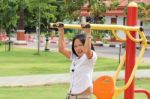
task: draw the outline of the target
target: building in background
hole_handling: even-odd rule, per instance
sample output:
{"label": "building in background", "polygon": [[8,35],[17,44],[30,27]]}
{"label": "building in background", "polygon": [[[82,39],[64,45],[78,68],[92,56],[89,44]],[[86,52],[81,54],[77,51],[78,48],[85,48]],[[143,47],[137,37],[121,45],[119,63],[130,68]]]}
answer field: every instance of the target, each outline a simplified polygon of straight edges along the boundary
{"label": "building in background", "polygon": [[[126,22],[127,18],[126,20],[125,8],[127,8],[129,0],[119,0],[119,5],[117,9],[113,10],[107,10],[105,16],[105,24],[113,24],[122,25],[126,25]],[[138,26],[142,26],[144,30],[144,32],[148,39],[150,40],[150,18],[146,18],[148,19],[138,19]],[[88,6],[88,4],[85,4],[81,9],[80,17],[81,16],[82,18],[83,23],[86,19],[87,18],[89,18],[90,14]],[[150,4],[150,0],[132,0],[132,1],[137,3],[144,2],[146,4]],[[117,34],[121,37],[125,37],[125,33],[124,35],[123,31],[116,31],[120,33]],[[105,0],[103,1],[107,4],[105,5],[110,5],[110,1],[112,0]]]}

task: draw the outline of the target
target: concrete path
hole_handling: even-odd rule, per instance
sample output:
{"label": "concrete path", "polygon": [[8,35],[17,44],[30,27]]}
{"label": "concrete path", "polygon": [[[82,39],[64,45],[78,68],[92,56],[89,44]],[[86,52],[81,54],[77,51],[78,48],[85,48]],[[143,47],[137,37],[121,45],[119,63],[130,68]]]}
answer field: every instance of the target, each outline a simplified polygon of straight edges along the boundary
{"label": "concrete path", "polygon": [[[0,87],[7,87],[10,86],[8,87],[12,86],[10,87],[19,86],[29,86],[44,85],[56,84],[61,83],[69,83],[69,74],[45,74],[43,75],[34,75],[24,76],[20,76],[4,77],[0,77]],[[150,69],[148,70],[138,70],[136,74],[136,78],[150,78]],[[94,72],[93,76],[93,80],[99,77],[99,76],[106,75],[113,76],[115,72],[113,71],[107,71],[107,72],[102,71],[100,72]],[[124,79],[124,71],[121,71],[119,78],[120,79]]]}

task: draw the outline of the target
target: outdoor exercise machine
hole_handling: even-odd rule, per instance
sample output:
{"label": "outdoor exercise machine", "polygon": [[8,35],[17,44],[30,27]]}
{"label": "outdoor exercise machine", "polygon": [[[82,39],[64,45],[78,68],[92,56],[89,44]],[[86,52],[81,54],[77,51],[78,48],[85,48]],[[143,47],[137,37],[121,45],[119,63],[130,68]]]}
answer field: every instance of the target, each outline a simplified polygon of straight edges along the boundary
{"label": "outdoor exercise machine", "polygon": [[[142,89],[134,90],[134,84],[135,74],[141,61],[146,48],[148,44],[148,41],[145,36],[142,28],[138,26],[137,27],[138,9],[137,4],[133,2],[132,2],[128,5],[127,24],[128,26],[119,25],[115,25],[93,24],[89,24],[85,25],[85,27],[89,27],[93,30],[108,30],[112,31],[113,34],[117,41],[125,42],[126,44],[126,51],[122,58],[114,76],[113,77],[105,75],[100,77],[94,81],[93,85],[93,94],[96,95],[97,99],[118,99],[118,97],[123,91],[124,93],[124,99],[134,99],[134,92],[139,93],[145,93],[148,97],[148,99],[150,99],[150,92],[146,90]],[[116,82],[117,80],[122,67],[125,63],[125,85],[121,87],[117,87],[116,84]],[[59,24],[60,26],[63,25],[64,28],[71,29],[80,29],[84,28],[80,25],[70,24]],[[141,45],[141,49],[137,58],[137,61],[136,58],[136,43],[140,43]],[[126,36],[126,38],[122,38],[117,35],[117,30],[125,31],[124,32],[124,33]],[[58,24],[55,23],[52,23],[50,24],[51,28],[57,28]],[[140,37],[141,38],[136,38],[137,33]]]}

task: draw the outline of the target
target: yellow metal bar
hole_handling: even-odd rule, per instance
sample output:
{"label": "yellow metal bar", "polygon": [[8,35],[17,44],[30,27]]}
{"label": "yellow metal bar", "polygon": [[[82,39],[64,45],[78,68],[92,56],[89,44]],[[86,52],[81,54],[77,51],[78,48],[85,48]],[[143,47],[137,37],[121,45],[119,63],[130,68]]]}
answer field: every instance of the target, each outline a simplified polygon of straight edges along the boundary
{"label": "yellow metal bar", "polygon": [[142,59],[142,57],[145,51],[146,45],[142,46],[142,48],[138,57],[135,65],[132,72],[128,81],[123,87],[119,88],[116,87],[115,89],[114,98],[112,99],[117,99],[118,95],[129,87],[132,82],[133,79],[135,75],[137,69]]}
{"label": "yellow metal bar", "polygon": [[[132,82],[132,81],[134,77],[138,67],[141,62],[143,55],[147,46],[147,43],[143,43],[145,44],[142,44],[142,48],[140,52],[136,61],[136,63],[131,74],[129,79],[127,83],[122,87],[120,87],[120,88],[115,86],[115,91],[113,97],[113,99],[118,99],[118,97],[120,94],[121,93],[129,87]],[[114,82],[116,85],[116,81],[120,71],[118,70],[120,69],[121,71],[121,64],[120,67],[117,68],[119,68],[117,71],[115,76],[114,77]],[[123,61],[124,60],[126,59],[122,59],[122,63]]]}
{"label": "yellow metal bar", "polygon": [[133,41],[137,43],[141,42],[143,40],[141,39],[136,39],[131,35],[130,31],[125,31],[127,32],[127,36]]}
{"label": "yellow metal bar", "polygon": [[131,74],[129,79],[126,85],[122,88],[123,90],[127,89],[130,85],[135,75],[137,69],[140,63],[141,63],[142,57],[145,51],[146,47],[147,46],[142,46],[142,48],[136,61],[136,63]]}
{"label": "yellow metal bar", "polygon": [[142,31],[138,31],[138,33],[140,36],[142,40],[143,41],[140,43],[145,44],[147,45],[148,41],[145,35]]}
{"label": "yellow metal bar", "polygon": [[[98,24],[90,24],[92,30],[115,30],[113,29],[118,30],[124,30],[137,31],[139,30],[139,27],[138,26],[132,27],[134,26],[130,26],[116,25],[112,25]],[[74,24],[64,24],[64,28],[71,29],[82,29],[81,26],[82,25]],[[53,27],[53,24],[57,24],[55,23],[51,23],[50,26]]]}
{"label": "yellow metal bar", "polygon": [[[142,48],[140,52],[136,61],[136,63],[134,67],[132,72],[128,81],[123,87],[119,88],[115,86],[115,91],[113,97],[113,99],[118,99],[118,97],[120,94],[121,93],[129,87],[132,82],[132,81],[134,77],[138,67],[142,59],[142,57],[148,44],[147,45],[147,40],[143,32],[139,31],[138,32],[141,37],[142,41]],[[114,77],[114,82],[116,85],[116,81],[120,71],[118,70],[120,69],[121,71],[121,64],[120,67],[117,68],[119,68],[117,71],[115,76]],[[138,39],[137,41],[133,39],[134,41],[138,42]],[[127,30],[126,32],[128,32]],[[132,38],[131,36],[130,38]]]}
{"label": "yellow metal bar", "polygon": [[113,98],[111,99],[118,99],[118,98],[122,91],[118,88],[115,87],[115,91],[113,95]]}
{"label": "yellow metal bar", "polygon": [[[120,30],[124,31],[124,32],[132,41],[136,42],[136,43],[144,41],[142,42],[146,43],[147,41],[147,40],[143,32],[140,31],[140,27],[136,26],[130,26],[116,25],[112,25],[98,24],[90,24],[92,30],[111,30],[113,34],[117,40],[125,42],[126,40],[127,39],[121,38],[116,34],[115,30]],[[74,24],[64,24],[64,28],[69,29],[82,29],[81,26],[82,25]],[[140,35],[141,39],[135,39],[130,33],[130,31],[134,31],[138,33]],[[52,26],[57,23],[52,23],[49,25],[53,28],[56,28]]]}
{"label": "yellow metal bar", "polygon": [[116,81],[118,77],[122,67],[124,65],[126,57],[126,53],[124,53],[124,54],[117,69],[115,74],[113,78],[114,82],[114,85],[116,85]]}

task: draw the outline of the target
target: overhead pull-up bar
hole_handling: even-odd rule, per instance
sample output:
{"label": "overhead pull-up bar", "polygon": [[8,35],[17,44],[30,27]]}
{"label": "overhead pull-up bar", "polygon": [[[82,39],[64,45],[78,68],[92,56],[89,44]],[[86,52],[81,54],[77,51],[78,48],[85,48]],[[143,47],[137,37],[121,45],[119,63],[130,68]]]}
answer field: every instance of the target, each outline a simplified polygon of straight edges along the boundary
{"label": "overhead pull-up bar", "polygon": [[[135,27],[131,26],[116,25],[111,25],[101,24],[90,24],[92,30],[115,30],[113,29],[118,30],[125,30],[136,31],[140,31],[140,27],[136,26]],[[64,28],[71,29],[82,29],[81,25],[75,24],[64,24]],[[57,25],[56,24],[58,23],[51,23],[50,26],[55,28]]]}
{"label": "overhead pull-up bar", "polygon": [[[125,34],[133,41],[137,43],[139,43],[146,44],[147,42],[147,40],[143,32],[143,29],[141,27],[137,26],[130,26],[116,25],[111,25],[97,24],[87,24],[87,26],[90,25],[90,28],[93,30],[111,30],[116,39],[116,40],[124,42],[126,41],[126,38],[122,38],[118,36],[116,32],[117,30],[121,30],[124,31]],[[64,28],[69,29],[82,29],[82,25],[72,24],[63,24],[63,23],[59,25],[63,25]],[[133,31],[137,33],[138,33],[141,38],[139,39],[134,38],[131,34],[130,32]],[[57,23],[51,23],[50,26],[52,28],[57,28]]]}

